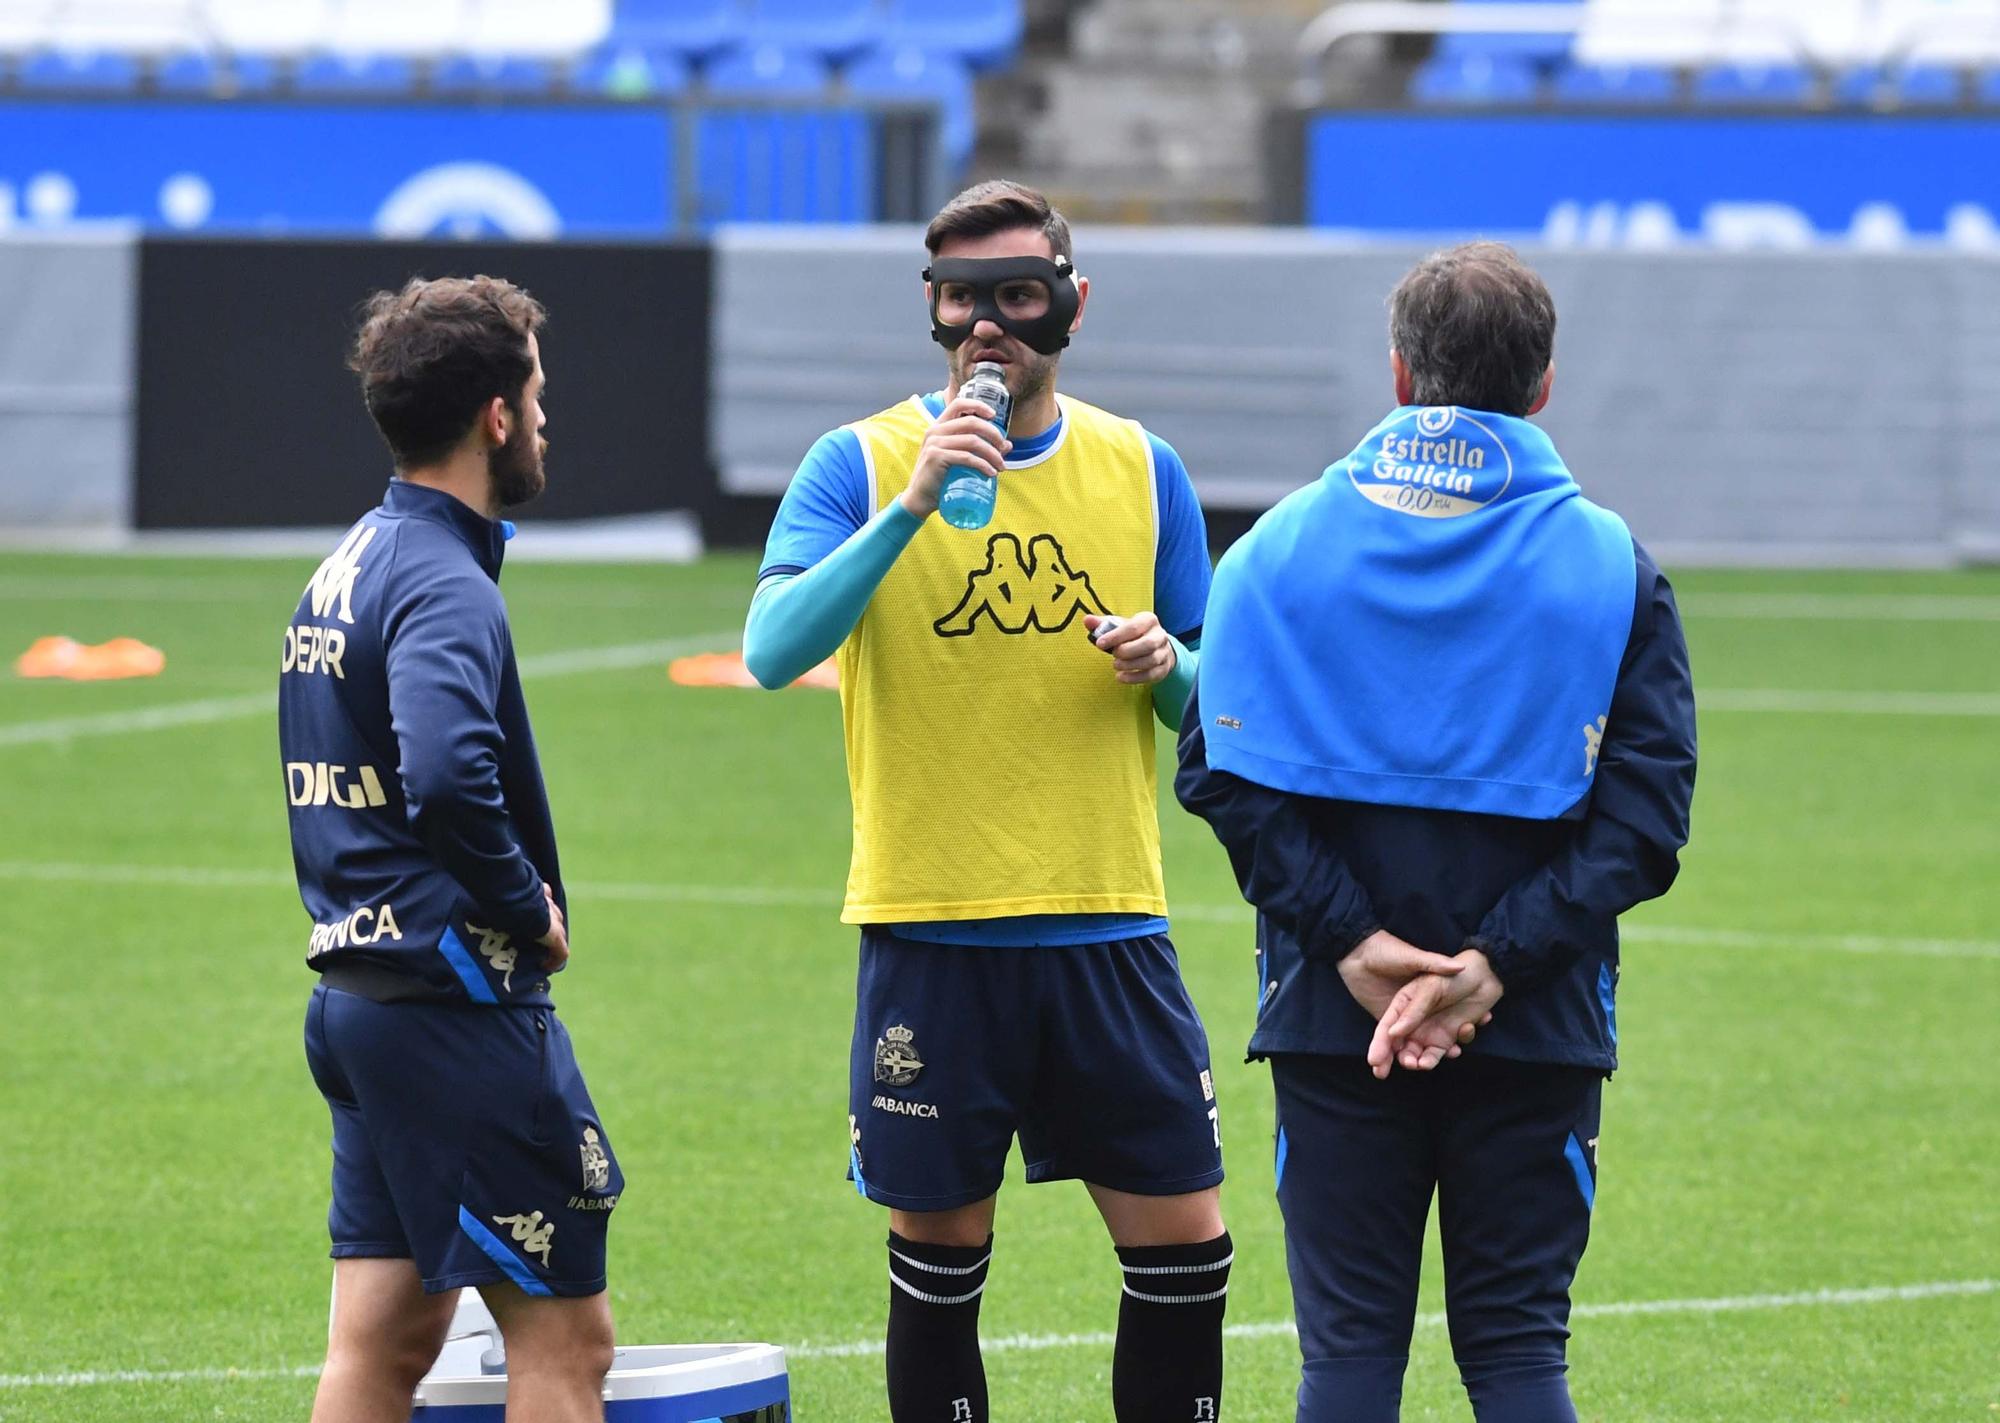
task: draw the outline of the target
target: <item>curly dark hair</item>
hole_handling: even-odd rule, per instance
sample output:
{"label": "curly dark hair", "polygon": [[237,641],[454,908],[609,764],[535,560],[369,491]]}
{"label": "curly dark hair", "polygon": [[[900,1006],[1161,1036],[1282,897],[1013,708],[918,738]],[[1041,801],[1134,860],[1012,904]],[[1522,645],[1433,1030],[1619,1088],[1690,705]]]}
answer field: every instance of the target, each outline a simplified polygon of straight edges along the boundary
{"label": "curly dark hair", "polygon": [[378,291],[363,305],[359,329],[348,364],[361,378],[365,403],[401,469],[417,468],[442,460],[460,443],[488,403],[497,396],[515,410],[534,367],[528,341],[546,322],[545,308],[526,291],[500,278],[481,275],[470,278],[412,279],[398,291]]}

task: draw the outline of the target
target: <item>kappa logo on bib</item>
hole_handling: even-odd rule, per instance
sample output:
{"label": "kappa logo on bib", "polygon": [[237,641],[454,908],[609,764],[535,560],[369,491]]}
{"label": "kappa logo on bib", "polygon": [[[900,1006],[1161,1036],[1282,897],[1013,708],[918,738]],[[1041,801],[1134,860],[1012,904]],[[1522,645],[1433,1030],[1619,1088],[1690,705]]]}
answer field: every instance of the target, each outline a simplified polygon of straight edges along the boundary
{"label": "kappa logo on bib", "polygon": [[1513,462],[1501,439],[1477,417],[1454,407],[1428,407],[1413,411],[1392,423],[1373,444],[1362,447],[1347,463],[1348,478],[1363,496],[1387,509],[1423,518],[1454,518],[1477,512],[1501,497],[1513,479]]}
{"label": "kappa logo on bib", "polygon": [[944,637],[970,636],[983,614],[999,632],[1016,635],[1034,632],[1061,633],[1082,613],[1110,614],[1092,586],[1089,571],[1076,568],[1058,541],[1049,533],[1032,536],[1024,553],[1018,536],[1001,532],[990,537],[985,564],[969,573],[966,591],[956,606],[933,624],[935,633]]}

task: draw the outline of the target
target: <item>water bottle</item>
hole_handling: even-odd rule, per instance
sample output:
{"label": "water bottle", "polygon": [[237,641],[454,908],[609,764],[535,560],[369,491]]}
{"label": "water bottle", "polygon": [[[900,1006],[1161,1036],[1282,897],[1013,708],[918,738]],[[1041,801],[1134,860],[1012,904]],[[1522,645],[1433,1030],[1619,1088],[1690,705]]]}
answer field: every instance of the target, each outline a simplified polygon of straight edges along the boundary
{"label": "water bottle", "polygon": [[[953,467],[948,472],[941,492],[939,512],[946,523],[959,529],[978,530],[990,522],[997,498],[997,479],[979,470],[965,467]],[[996,411],[994,423],[1004,438],[1011,415],[1012,398],[1006,385],[1004,368],[995,362],[981,362],[973,367],[971,374],[959,390],[960,397],[978,400]]]}

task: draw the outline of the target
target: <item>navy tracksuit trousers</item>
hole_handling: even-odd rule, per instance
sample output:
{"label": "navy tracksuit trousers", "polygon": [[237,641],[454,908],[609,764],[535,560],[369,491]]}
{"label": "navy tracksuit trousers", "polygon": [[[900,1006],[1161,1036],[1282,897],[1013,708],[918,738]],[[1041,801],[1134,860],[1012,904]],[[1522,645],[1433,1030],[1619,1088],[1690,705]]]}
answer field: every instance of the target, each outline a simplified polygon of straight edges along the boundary
{"label": "navy tracksuit trousers", "polygon": [[1276,1054],[1272,1059],[1278,1118],[1278,1187],[1304,1367],[1297,1423],[1395,1423],[1415,1317],[1424,1233],[1433,1192],[1437,1194],[1450,1338],[1478,1423],[1573,1423],[1564,1370],[1570,1285],[1587,1242],[1603,1074],[1596,1070],[1480,1057],[1475,1051],[1424,1074],[1396,1070],[1378,1082],[1360,1057]]}

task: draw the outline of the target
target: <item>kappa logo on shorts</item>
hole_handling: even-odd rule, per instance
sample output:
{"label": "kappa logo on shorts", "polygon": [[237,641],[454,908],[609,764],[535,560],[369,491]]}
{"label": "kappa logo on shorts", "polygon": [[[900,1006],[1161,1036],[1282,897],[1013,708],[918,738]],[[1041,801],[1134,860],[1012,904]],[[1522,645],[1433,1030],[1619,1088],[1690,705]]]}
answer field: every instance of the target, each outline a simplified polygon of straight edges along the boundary
{"label": "kappa logo on shorts", "polygon": [[892,1087],[906,1087],[914,1082],[925,1065],[915,1052],[913,1031],[906,1026],[896,1025],[887,1029],[876,1045],[874,1060],[874,1080]]}
{"label": "kappa logo on shorts", "polygon": [[524,1254],[540,1256],[543,1268],[549,1269],[555,1222],[544,1222],[543,1212],[537,1210],[528,1215],[496,1216],[492,1218],[495,1224],[511,1227],[512,1240],[521,1245]]}
{"label": "kappa logo on shorts", "polygon": [[601,1192],[608,1187],[610,1176],[610,1160],[594,1127],[586,1126],[580,1148],[585,1192]]}
{"label": "kappa logo on shorts", "polygon": [[467,921],[466,927],[477,939],[476,949],[495,970],[503,972],[503,989],[511,993],[511,973],[518,960],[518,948],[513,945],[507,933],[480,927]]}
{"label": "kappa logo on shorts", "polygon": [[1583,729],[1585,741],[1586,775],[1593,775],[1599,758],[1603,736],[1608,726],[1608,717],[1600,716],[1594,723],[1586,725]]}
{"label": "kappa logo on shorts", "polygon": [[1019,537],[1011,533],[997,533],[990,538],[985,566],[969,573],[967,590],[955,608],[934,623],[934,632],[943,637],[970,636],[983,612],[998,631],[1008,634],[1059,633],[1067,629],[1080,612],[1108,615],[1110,611],[1092,587],[1089,572],[1075,569],[1060,544],[1049,533],[1033,536],[1024,555]]}

